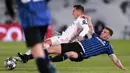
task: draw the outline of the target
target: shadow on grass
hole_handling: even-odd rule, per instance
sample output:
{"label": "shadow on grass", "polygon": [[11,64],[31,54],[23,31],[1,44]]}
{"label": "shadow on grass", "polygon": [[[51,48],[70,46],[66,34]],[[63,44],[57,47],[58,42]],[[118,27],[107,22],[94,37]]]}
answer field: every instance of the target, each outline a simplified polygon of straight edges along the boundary
{"label": "shadow on grass", "polygon": [[[11,70],[9,70],[5,68],[0,68],[0,71],[13,71],[13,72],[18,71],[24,71],[22,72],[27,71],[25,72],[37,71],[36,67],[35,69],[33,68],[18,68]],[[2,72],[0,72],[0,73],[1,73]]]}

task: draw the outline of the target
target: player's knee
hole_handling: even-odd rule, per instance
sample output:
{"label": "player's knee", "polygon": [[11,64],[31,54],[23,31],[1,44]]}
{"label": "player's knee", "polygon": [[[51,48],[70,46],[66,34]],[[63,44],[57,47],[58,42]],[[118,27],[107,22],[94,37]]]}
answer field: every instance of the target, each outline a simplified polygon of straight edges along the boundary
{"label": "player's knee", "polygon": [[50,39],[48,39],[44,41],[43,44],[44,48],[49,48],[51,45],[52,44]]}
{"label": "player's knee", "polygon": [[78,58],[78,54],[75,52],[67,52],[69,53],[65,53],[67,54],[69,58]]}
{"label": "player's knee", "polygon": [[42,44],[40,43],[35,44],[32,48],[31,46],[31,52],[34,58],[36,58],[40,56],[43,56],[43,54],[42,50],[43,52],[42,48]]}
{"label": "player's knee", "polygon": [[43,43],[43,47],[47,49],[47,47],[48,49],[51,45],[47,43]]}

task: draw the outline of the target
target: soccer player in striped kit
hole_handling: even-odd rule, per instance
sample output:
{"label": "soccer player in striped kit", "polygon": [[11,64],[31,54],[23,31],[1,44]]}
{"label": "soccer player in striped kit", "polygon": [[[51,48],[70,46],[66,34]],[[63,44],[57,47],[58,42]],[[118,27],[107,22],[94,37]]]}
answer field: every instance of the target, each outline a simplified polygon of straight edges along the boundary
{"label": "soccer player in striped kit", "polygon": [[56,73],[56,72],[53,66],[50,62],[47,55],[43,51],[43,47],[42,42],[44,39],[45,34],[49,24],[51,24],[51,18],[50,11],[47,6],[46,0],[16,0],[18,7],[18,11],[20,22],[21,25],[25,35],[26,43],[27,47],[30,48],[31,48],[31,52],[33,56],[36,60],[36,63],[40,73]]}
{"label": "soccer player in striped kit", "polygon": [[[103,54],[108,54],[108,55],[117,67],[118,67],[123,70],[126,70],[126,68],[122,65],[120,61],[116,56],[114,53],[114,51],[108,40],[113,34],[113,32],[110,28],[106,27],[102,30],[102,31],[100,35],[97,34],[93,32],[92,37],[93,38],[83,40],[81,41],[70,43],[66,43],[48,48],[48,53],[53,54],[62,54],[62,55],[66,53],[69,53],[67,54],[68,58],[71,58],[72,60],[80,58],[85,59],[87,59],[91,57],[96,56]],[[85,15],[84,17],[86,17]]]}

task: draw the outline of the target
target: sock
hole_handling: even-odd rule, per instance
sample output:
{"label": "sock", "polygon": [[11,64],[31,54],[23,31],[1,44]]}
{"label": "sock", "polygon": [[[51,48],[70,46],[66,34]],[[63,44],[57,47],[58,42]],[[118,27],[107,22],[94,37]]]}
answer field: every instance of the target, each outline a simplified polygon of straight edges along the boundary
{"label": "sock", "polygon": [[31,53],[30,55],[27,56],[29,56],[29,60],[32,59],[34,59]]}
{"label": "sock", "polygon": [[47,59],[44,57],[40,57],[36,59],[36,63],[39,71],[41,73],[57,73],[55,69],[48,59]]}
{"label": "sock", "polygon": [[63,54],[65,55],[58,55],[52,58],[51,57],[52,62],[60,62],[65,60],[69,58],[68,57],[67,54]]}
{"label": "sock", "polygon": [[48,57],[48,53],[47,49],[44,49],[44,52],[47,59]]}
{"label": "sock", "polygon": [[23,54],[23,60],[27,61],[27,62],[32,59],[33,59],[33,58],[32,54],[29,55]]}
{"label": "sock", "polygon": [[64,60],[68,59],[68,55],[66,54],[63,55],[63,60]]}
{"label": "sock", "polygon": [[37,66],[39,71],[41,72],[39,73],[49,73],[49,70],[47,66],[48,66],[48,61],[44,58],[37,58],[36,61]]}
{"label": "sock", "polygon": [[[25,53],[27,62],[29,60],[34,59],[32,55],[33,54],[26,54]],[[46,57],[48,57],[48,53],[47,49],[44,49],[44,50]],[[28,50],[28,52],[29,52],[29,51]]]}

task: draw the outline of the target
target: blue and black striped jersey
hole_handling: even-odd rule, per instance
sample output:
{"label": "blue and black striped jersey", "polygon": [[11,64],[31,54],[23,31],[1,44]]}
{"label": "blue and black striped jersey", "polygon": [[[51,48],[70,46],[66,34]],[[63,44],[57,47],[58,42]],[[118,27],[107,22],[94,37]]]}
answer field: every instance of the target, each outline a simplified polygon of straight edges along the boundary
{"label": "blue and black striped jersey", "polygon": [[19,17],[21,25],[23,28],[29,27],[42,26],[46,25],[51,24],[51,16],[50,11],[47,6],[46,0],[17,0],[18,8]]}
{"label": "blue and black striped jersey", "polygon": [[114,54],[114,52],[111,46],[108,41],[102,40],[99,35],[98,35],[94,33],[92,36],[92,38],[80,41],[85,52],[84,55],[87,59],[88,58],[92,56],[96,56],[102,54],[108,54],[109,55]]}

